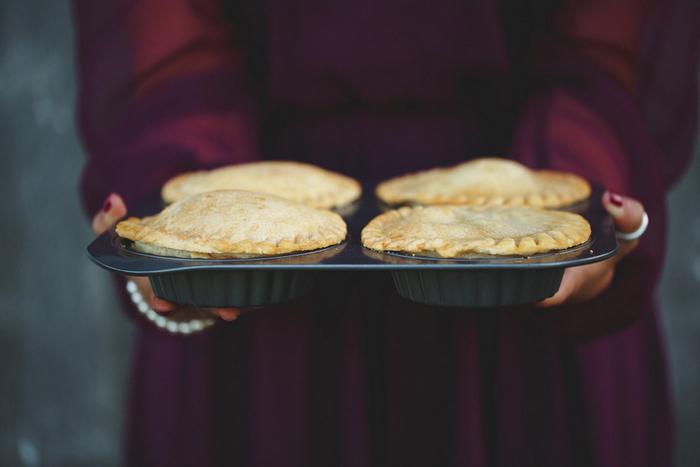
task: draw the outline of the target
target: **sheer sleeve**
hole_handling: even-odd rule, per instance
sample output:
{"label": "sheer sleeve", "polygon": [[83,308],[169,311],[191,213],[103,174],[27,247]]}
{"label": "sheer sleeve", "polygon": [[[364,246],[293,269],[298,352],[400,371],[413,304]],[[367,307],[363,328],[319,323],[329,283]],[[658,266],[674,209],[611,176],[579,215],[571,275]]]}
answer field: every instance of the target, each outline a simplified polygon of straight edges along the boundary
{"label": "sheer sleeve", "polygon": [[[542,42],[535,51],[530,65],[538,85],[525,106],[509,150],[511,156],[535,167],[546,167],[575,172],[600,185],[640,199],[653,221],[637,249],[618,266],[614,283],[601,297],[586,305],[569,307],[568,312],[552,312],[552,318],[570,334],[583,339],[604,335],[629,325],[653,309],[655,285],[658,281],[664,256],[666,227],[665,194],[691,156],[691,144],[677,145],[671,149],[656,138],[655,121],[647,118],[643,85],[652,77],[659,82],[670,79],[657,69],[663,62],[650,63],[645,56],[646,51],[663,49],[670,36],[655,36],[656,45],[643,43],[652,31],[658,31],[670,14],[681,12],[673,2],[656,5],[641,0],[591,0],[569,3],[554,17],[560,40],[556,42]],[[685,106],[664,108],[668,119],[677,114],[685,115],[691,120],[675,129],[683,132],[685,126],[695,127],[697,106],[694,98],[696,90],[699,33],[685,35],[686,41],[673,59],[692,59],[693,65],[685,65],[684,88],[675,90],[676,95],[684,93],[690,100],[677,100]],[[656,121],[665,121],[657,115]]]}
{"label": "sheer sleeve", "polygon": [[76,0],[73,5],[77,34],[79,93],[79,126],[88,157],[81,183],[81,192],[86,215],[92,216],[110,192],[118,192],[129,206],[179,172],[257,158],[258,135],[255,90],[247,78],[243,51],[233,42],[234,31],[215,0],[194,0],[108,1]]}

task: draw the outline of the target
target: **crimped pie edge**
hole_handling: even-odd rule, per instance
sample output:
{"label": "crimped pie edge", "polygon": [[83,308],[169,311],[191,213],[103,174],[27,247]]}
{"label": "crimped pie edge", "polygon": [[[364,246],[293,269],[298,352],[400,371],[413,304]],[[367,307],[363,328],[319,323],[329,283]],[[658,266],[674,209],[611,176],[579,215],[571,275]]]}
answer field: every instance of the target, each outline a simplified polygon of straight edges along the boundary
{"label": "crimped pie edge", "polygon": [[[449,167],[438,167],[399,176],[380,182],[375,189],[375,194],[377,198],[390,205],[414,204],[419,205],[442,204],[461,204],[479,206],[520,205],[553,208],[567,206],[587,199],[591,193],[591,187],[587,180],[573,173],[546,169],[535,170],[522,166],[533,174],[537,180],[542,182],[543,187],[526,195],[519,195],[507,197],[503,196],[469,195],[464,193],[446,194],[436,194],[425,191],[406,196],[403,186],[407,183],[433,173],[443,172],[448,173],[463,165],[489,159],[499,158],[482,158],[463,162]],[[556,192],[547,186],[551,181],[565,180],[570,190]],[[502,160],[509,162],[517,162],[506,159]]]}
{"label": "crimped pie edge", "polygon": [[[550,212],[559,217],[569,218],[571,226],[542,232],[531,236],[523,236],[515,238],[505,237],[500,239],[488,238],[466,242],[453,242],[440,238],[413,241],[409,243],[399,237],[388,237],[384,230],[385,226],[411,215],[414,211],[434,208],[430,206],[421,206],[409,207],[405,206],[381,214],[370,221],[361,232],[361,240],[364,246],[375,251],[414,254],[419,255],[424,252],[435,253],[444,258],[452,258],[474,254],[488,255],[496,257],[505,256],[525,256],[570,248],[584,243],[590,238],[591,232],[590,224],[580,215],[563,211],[554,211],[533,207],[522,208]],[[449,206],[435,206],[435,208],[488,210],[505,208],[461,206],[453,205]]]}
{"label": "crimped pie edge", "polygon": [[177,175],[166,181],[161,190],[161,197],[165,203],[171,203],[195,193],[203,192],[208,190],[200,190],[183,192],[181,187],[191,176],[201,176],[224,170],[232,170],[238,167],[243,169],[253,165],[262,165],[287,167],[296,170],[306,171],[331,180],[336,187],[335,191],[323,193],[319,196],[306,195],[300,192],[287,198],[318,208],[337,208],[349,205],[361,197],[362,187],[358,181],[351,177],[308,163],[284,160],[263,160],[223,166],[211,169],[185,172]]}
{"label": "crimped pie edge", "polygon": [[[260,256],[271,256],[290,253],[316,250],[341,243],[347,237],[347,226],[339,214],[326,209],[312,207],[280,198],[278,199],[287,203],[295,204],[301,209],[316,212],[325,218],[318,228],[312,232],[296,232],[294,238],[282,237],[275,241],[230,240],[218,238],[211,238],[200,235],[190,235],[153,227],[149,224],[170,208],[166,208],[160,213],[142,218],[131,217],[119,222],[116,227],[116,232],[120,237],[147,245],[152,245],[157,248],[192,252],[191,257],[219,257],[243,255]],[[250,192],[248,193],[265,197],[279,198],[273,195],[267,195]],[[205,196],[216,192],[196,194],[192,196]]]}
{"label": "crimped pie edge", "polygon": [[341,243],[347,236],[346,230],[328,230],[320,232],[325,241],[310,238],[302,239],[298,237],[292,240],[285,238],[278,243],[265,242],[243,241],[232,242],[220,239],[207,239],[205,245],[199,237],[183,235],[152,228],[142,223],[142,219],[133,217],[120,222],[117,227],[117,234],[121,237],[144,244],[151,244],[166,249],[191,252],[193,258],[208,257],[236,257],[240,255],[251,255],[270,256],[290,253],[316,250]]}

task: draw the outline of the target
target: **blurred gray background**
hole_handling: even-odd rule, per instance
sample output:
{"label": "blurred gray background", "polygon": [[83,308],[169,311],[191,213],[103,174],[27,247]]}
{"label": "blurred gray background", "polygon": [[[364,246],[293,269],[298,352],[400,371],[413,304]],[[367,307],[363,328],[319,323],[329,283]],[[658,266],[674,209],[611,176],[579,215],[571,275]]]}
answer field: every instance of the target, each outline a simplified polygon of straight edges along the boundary
{"label": "blurred gray background", "polygon": [[[0,243],[6,246],[0,262],[0,466],[30,465],[120,465],[122,411],[130,363],[131,325],[118,310],[108,274],[88,261],[84,251],[92,236],[89,225],[80,208],[76,189],[84,157],[73,123],[75,94],[72,21],[69,1],[0,1]],[[678,443],[677,466],[695,466],[700,458],[700,228],[700,159],[696,151],[692,168],[670,196],[671,222],[668,260],[661,291],[676,407]]]}

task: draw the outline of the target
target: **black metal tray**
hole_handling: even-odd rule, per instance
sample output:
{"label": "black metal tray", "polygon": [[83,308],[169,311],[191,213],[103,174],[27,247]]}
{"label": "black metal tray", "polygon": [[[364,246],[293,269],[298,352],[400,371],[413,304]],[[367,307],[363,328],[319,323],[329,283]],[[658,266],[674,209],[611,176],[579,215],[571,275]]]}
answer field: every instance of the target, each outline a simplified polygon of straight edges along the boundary
{"label": "black metal tray", "polygon": [[[612,220],[601,204],[602,188],[594,186],[589,200],[565,209],[582,215],[591,223],[592,237],[585,245],[559,252],[520,257],[490,259],[459,259],[425,258],[372,251],[362,246],[360,239],[361,230],[368,222],[388,208],[374,198],[374,184],[366,184],[360,201],[340,212],[348,226],[348,237],[342,244],[314,252],[284,255],[272,258],[219,260],[171,258],[140,253],[130,249],[130,241],[118,237],[113,226],[90,244],[87,249],[88,257],[98,265],[112,272],[133,276],[148,276],[157,296],[173,302],[204,307],[238,307],[270,305],[302,297],[313,289],[316,274],[323,271],[344,270],[360,274],[368,270],[382,270],[392,274],[398,293],[408,299],[425,304],[465,307],[497,307],[534,303],[554,295],[558,289],[565,269],[604,260],[615,254],[617,247]],[[164,207],[157,192],[129,213],[141,217],[157,213]]]}

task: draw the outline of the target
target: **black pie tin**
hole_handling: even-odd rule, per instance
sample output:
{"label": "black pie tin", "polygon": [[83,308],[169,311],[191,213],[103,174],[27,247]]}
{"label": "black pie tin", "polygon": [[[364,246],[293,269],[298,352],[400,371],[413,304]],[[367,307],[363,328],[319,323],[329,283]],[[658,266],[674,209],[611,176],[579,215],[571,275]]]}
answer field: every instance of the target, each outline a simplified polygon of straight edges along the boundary
{"label": "black pie tin", "polygon": [[[148,276],[157,296],[176,303],[206,307],[239,307],[271,305],[303,297],[313,289],[317,273],[344,270],[360,274],[369,270],[382,270],[392,274],[398,293],[405,298],[416,302],[439,306],[492,308],[536,303],[554,295],[559,288],[565,269],[604,260],[614,255],[617,249],[612,219],[602,206],[601,198],[604,190],[594,185],[590,200],[564,209],[583,215],[588,220],[592,230],[591,238],[586,244],[567,250],[524,257],[461,259],[427,258],[372,251],[362,246],[360,239],[361,230],[368,222],[387,208],[374,199],[374,185],[367,184],[362,199],[348,209],[340,210],[348,226],[348,236],[343,243],[318,251],[265,258],[216,260],[163,257],[136,252],[131,247],[131,242],[118,236],[113,226],[90,244],[86,250],[90,259],[104,269],[128,276]],[[163,208],[159,193],[155,193],[129,214],[141,217],[157,213]]]}

